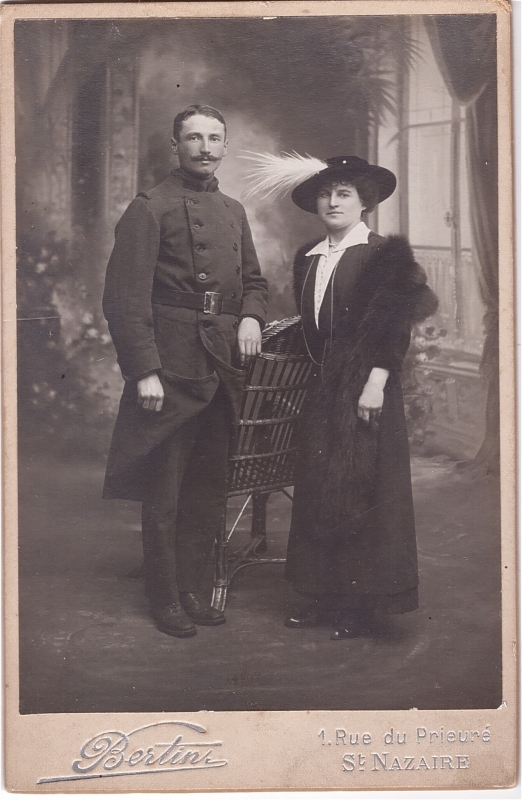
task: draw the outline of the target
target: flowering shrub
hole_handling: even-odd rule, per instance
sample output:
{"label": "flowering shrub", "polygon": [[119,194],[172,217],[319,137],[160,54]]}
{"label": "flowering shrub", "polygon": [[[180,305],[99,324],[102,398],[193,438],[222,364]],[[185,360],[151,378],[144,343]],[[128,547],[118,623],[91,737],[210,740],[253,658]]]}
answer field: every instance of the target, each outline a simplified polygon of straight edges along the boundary
{"label": "flowering shrub", "polygon": [[419,324],[415,326],[412,334],[411,343],[403,365],[402,383],[410,443],[412,447],[420,449],[429,444],[429,438],[434,435],[429,426],[433,409],[432,394],[432,389],[419,367],[437,357],[441,351],[441,341],[447,334],[446,330],[430,325]]}
{"label": "flowering shrub", "polygon": [[77,259],[68,244],[51,233],[44,237],[43,245],[31,239],[18,248],[18,384],[20,436],[30,448],[38,443],[70,453],[106,454],[121,382],[110,337],[102,317],[85,308],[94,303],[86,291],[76,268]]}

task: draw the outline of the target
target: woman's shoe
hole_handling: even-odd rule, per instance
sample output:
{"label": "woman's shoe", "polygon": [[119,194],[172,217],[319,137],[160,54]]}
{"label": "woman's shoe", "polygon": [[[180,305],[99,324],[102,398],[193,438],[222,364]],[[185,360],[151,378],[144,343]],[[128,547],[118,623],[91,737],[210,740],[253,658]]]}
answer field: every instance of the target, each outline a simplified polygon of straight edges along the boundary
{"label": "woman's shoe", "polygon": [[312,604],[288,617],[284,621],[285,627],[296,628],[310,628],[319,626],[332,621],[327,609],[320,603],[315,600]]}
{"label": "woman's shoe", "polygon": [[362,635],[364,629],[358,624],[353,624],[351,625],[346,625],[337,627],[332,633],[330,637],[332,640],[339,641],[337,640],[356,638]]}
{"label": "woman's shoe", "polygon": [[375,620],[375,615],[373,610],[369,610],[361,613],[354,612],[349,614],[344,613],[338,617],[338,624],[331,635],[331,639],[336,641],[346,639],[357,638],[371,631],[373,625]]}

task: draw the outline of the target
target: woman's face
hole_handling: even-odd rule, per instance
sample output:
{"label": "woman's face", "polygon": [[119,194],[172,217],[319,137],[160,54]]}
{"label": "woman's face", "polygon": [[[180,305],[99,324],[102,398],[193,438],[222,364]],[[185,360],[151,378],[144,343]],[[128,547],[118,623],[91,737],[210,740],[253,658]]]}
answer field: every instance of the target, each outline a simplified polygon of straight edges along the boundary
{"label": "woman's face", "polygon": [[319,190],[317,200],[317,212],[319,217],[329,231],[336,232],[344,231],[348,232],[360,222],[364,207],[355,187],[348,183],[339,183],[326,184]]}

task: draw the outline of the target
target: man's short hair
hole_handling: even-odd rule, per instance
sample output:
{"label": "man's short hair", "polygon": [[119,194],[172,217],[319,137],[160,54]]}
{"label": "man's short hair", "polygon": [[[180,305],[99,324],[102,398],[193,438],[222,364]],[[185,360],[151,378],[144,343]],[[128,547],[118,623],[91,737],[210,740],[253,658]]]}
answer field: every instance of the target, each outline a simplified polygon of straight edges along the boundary
{"label": "man's short hair", "polygon": [[173,138],[179,142],[180,138],[181,128],[184,121],[195,115],[201,115],[218,120],[224,127],[226,139],[226,123],[224,118],[218,110],[208,105],[193,104],[189,106],[182,111],[178,113],[174,119],[173,126]]}

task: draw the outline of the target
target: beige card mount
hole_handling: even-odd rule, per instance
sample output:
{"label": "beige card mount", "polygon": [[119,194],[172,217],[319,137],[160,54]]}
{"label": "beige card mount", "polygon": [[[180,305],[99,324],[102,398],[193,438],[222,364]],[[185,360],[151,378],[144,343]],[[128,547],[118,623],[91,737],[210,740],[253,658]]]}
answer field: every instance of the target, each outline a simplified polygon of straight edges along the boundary
{"label": "beige card mount", "polygon": [[[490,789],[514,786],[517,774],[513,184],[510,3],[479,0],[353,2],[117,3],[2,5],[1,140],[4,476],[6,787],[28,793],[369,789]],[[268,320],[276,337],[290,329],[297,311],[292,291],[292,262],[299,247],[325,236],[320,221],[295,206],[289,196],[250,194],[248,153],[306,153],[320,159],[356,155],[395,173],[398,189],[365,219],[378,235],[404,234],[439,301],[437,313],[414,329],[402,372],[420,575],[418,609],[386,618],[354,639],[331,640],[333,623],[298,629],[284,626],[300,599],[283,572],[292,512],[293,472],[229,492],[227,522],[203,585],[227,617],[226,625],[198,627],[197,636],[183,639],[161,633],[148,611],[141,569],[140,505],[130,500],[101,500],[104,471],[123,381],[101,307],[105,269],[114,241],[114,227],[135,195],[160,183],[178,164],[171,151],[172,117],[193,102],[218,108],[227,122],[228,151],[217,173],[221,192],[244,205],[269,295]],[[257,386],[267,403],[275,389],[264,373]],[[199,504],[208,501],[206,482],[200,481]],[[284,408],[297,418],[295,397]],[[385,474],[392,484],[400,467]]]}

